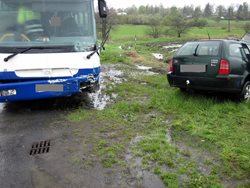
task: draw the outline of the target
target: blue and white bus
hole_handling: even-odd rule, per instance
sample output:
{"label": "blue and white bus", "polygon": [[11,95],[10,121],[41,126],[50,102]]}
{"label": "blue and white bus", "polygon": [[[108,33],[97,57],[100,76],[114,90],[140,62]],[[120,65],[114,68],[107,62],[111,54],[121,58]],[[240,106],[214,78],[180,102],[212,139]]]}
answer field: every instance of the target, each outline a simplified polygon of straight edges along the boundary
{"label": "blue and white bus", "polygon": [[[100,61],[98,51],[97,43],[94,6],[93,0],[0,0],[0,18],[1,22],[0,27],[0,102],[28,100],[67,96],[77,93],[86,88],[98,84],[100,72]],[[105,0],[98,0],[99,10],[100,17],[106,17],[106,4]]]}

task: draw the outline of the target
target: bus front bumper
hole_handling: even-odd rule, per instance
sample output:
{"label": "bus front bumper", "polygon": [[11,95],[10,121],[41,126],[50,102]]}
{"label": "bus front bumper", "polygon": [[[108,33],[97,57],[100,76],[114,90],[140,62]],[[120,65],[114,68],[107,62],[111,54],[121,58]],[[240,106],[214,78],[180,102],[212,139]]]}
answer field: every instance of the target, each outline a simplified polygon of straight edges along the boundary
{"label": "bus front bumper", "polygon": [[69,96],[76,93],[80,93],[81,91],[81,87],[84,86],[84,87],[89,86],[95,82],[99,81],[99,76],[95,77],[94,76],[90,78],[86,76],[82,77],[68,78],[59,79],[41,80],[22,82],[0,84],[0,102],[18,101],[31,100],[49,98],[60,97],[65,96]]}

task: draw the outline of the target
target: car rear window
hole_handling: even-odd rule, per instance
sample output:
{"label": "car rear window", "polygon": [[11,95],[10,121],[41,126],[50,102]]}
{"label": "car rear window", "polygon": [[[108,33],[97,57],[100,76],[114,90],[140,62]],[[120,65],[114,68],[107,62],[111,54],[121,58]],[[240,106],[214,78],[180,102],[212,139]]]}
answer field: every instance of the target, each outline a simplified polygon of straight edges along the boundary
{"label": "car rear window", "polygon": [[219,52],[220,42],[218,41],[208,41],[206,42],[193,42],[187,43],[180,48],[177,52],[176,55],[185,56],[193,55],[202,56],[218,56]]}

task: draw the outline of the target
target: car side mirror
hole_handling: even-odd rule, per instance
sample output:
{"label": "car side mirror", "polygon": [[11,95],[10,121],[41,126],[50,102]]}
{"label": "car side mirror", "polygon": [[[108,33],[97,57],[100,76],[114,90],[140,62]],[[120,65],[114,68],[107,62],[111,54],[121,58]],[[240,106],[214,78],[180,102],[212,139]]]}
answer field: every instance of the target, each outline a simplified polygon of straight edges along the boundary
{"label": "car side mirror", "polygon": [[107,16],[107,5],[105,0],[98,0],[99,17],[100,16],[102,18],[106,18]]}

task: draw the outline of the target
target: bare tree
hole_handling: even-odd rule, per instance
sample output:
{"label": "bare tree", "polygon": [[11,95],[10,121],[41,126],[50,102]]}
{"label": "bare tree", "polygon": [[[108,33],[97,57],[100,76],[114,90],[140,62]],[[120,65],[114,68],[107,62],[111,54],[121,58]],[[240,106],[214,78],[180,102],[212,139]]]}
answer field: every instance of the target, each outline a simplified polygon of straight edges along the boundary
{"label": "bare tree", "polygon": [[158,38],[160,34],[160,27],[161,21],[160,23],[160,18],[156,17],[150,17],[149,20],[149,24],[151,28],[150,27],[149,35],[150,35],[154,38]]}
{"label": "bare tree", "polygon": [[166,20],[167,25],[169,25],[170,26],[172,30],[176,32],[178,37],[180,38],[182,33],[186,32],[190,27],[190,24],[189,26],[188,22],[184,16],[178,12],[174,12],[176,13],[171,14],[171,16],[167,17],[167,22]]}

